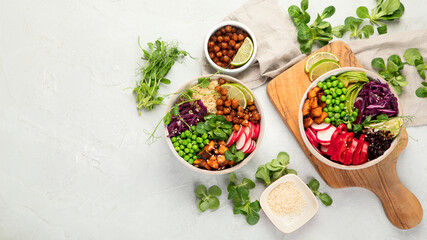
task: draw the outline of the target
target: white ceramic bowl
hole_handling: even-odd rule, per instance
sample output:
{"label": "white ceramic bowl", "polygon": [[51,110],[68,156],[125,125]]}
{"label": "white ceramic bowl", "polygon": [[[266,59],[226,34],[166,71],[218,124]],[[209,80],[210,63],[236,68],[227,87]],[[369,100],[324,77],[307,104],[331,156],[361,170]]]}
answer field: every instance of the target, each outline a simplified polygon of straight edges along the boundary
{"label": "white ceramic bowl", "polygon": [[[318,212],[319,204],[316,198],[312,192],[308,187],[297,175],[291,174],[287,174],[274,182],[269,186],[265,189],[260,198],[260,203],[261,207],[267,216],[270,220],[278,229],[284,233],[288,233],[292,232],[296,230],[302,226],[307,222]],[[305,201],[306,205],[304,209],[299,216],[280,216],[275,214],[269,207],[267,202],[267,198],[271,191],[275,188],[280,184],[287,182],[293,182],[302,194]]]}
{"label": "white ceramic bowl", "polygon": [[[211,66],[217,70],[219,70],[223,73],[231,75],[235,75],[245,70],[252,64],[255,59],[257,51],[257,41],[254,33],[250,30],[251,29],[242,23],[235,21],[225,21],[216,25],[210,29],[205,39],[204,45],[203,47],[205,56],[208,62]],[[236,27],[237,27],[247,32],[252,41],[254,46],[254,50],[252,55],[248,62],[241,66],[235,69],[228,69],[220,67],[214,63],[210,57],[209,56],[208,47],[208,43],[211,36],[218,30],[222,27],[227,26],[225,25],[230,25]]]}
{"label": "white ceramic bowl", "polygon": [[[254,102],[261,117],[260,124],[260,132],[257,141],[255,150],[251,153],[242,161],[234,166],[227,168],[223,170],[209,170],[198,168],[190,164],[181,157],[177,153],[174,148],[170,138],[168,137],[169,133],[167,127],[168,126],[164,126],[164,132],[169,149],[170,149],[175,157],[183,164],[196,172],[215,175],[227,174],[239,169],[248,163],[256,153],[262,141],[265,128],[265,120],[263,110],[257,97],[252,90],[242,82],[233,77],[220,74],[215,75],[210,77],[212,79],[224,78],[228,82],[233,82],[238,83],[244,86],[250,90],[254,98]],[[208,77],[211,75],[204,75],[189,81],[179,88],[176,92],[180,92],[196,84],[198,79],[202,77]],[[171,109],[176,102],[179,96],[180,95],[176,94],[171,99],[168,104],[167,109]]]}
{"label": "white ceramic bowl", "polygon": [[[322,75],[315,80],[308,88],[304,94],[300,104],[298,115],[299,127],[300,133],[305,144],[309,150],[316,158],[320,160],[326,164],[335,168],[347,170],[356,170],[366,168],[374,165],[378,163],[384,159],[394,150],[396,146],[399,141],[401,134],[399,133],[397,137],[393,141],[389,149],[381,156],[376,159],[372,160],[360,165],[344,165],[333,161],[326,158],[317,151],[312,145],[309,141],[305,133],[303,123],[303,119],[302,108],[305,100],[309,91],[316,86],[319,81],[323,81],[330,77],[334,75],[338,75],[345,72],[352,71],[361,71],[366,73],[369,79],[379,79],[383,83],[388,83],[378,75],[372,72],[362,68],[352,67],[344,67],[342,68],[334,69]],[[398,96],[392,87],[390,89],[397,99],[399,110],[398,116],[402,116],[402,110],[400,102]]]}

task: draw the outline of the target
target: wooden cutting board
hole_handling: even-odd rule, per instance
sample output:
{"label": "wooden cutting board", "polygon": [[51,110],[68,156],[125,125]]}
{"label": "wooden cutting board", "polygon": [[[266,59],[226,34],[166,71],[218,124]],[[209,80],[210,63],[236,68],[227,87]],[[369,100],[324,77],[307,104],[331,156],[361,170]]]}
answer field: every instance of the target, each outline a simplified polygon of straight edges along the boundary
{"label": "wooden cutting board", "polygon": [[[392,224],[401,229],[409,229],[415,227],[422,220],[423,214],[423,210],[417,198],[402,184],[397,175],[396,168],[397,159],[408,143],[408,136],[406,130],[402,129],[401,138],[395,150],[385,159],[379,163],[368,168],[360,170],[343,170],[334,168],[322,162],[312,155],[304,143],[298,127],[298,113],[301,100],[310,83],[308,76],[304,71],[305,64],[307,57],[272,80],[267,87],[267,92],[271,101],[287,126],[293,134],[308,158],[326,182],[333,188],[356,187],[363,187],[375,193],[382,203],[385,212]],[[342,67],[362,67],[351,50],[348,45],[340,41],[336,41],[318,50],[334,53],[338,58]]]}

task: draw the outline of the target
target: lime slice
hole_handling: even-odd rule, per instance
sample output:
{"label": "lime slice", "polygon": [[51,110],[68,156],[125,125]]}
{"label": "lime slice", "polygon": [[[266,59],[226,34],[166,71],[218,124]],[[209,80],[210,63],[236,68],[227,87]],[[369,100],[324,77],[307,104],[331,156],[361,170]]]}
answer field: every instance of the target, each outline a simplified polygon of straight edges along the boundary
{"label": "lime slice", "polygon": [[229,99],[237,99],[239,103],[239,105],[243,107],[245,109],[247,105],[247,101],[244,92],[237,87],[232,84],[225,84],[221,85],[222,88],[227,89],[227,95]]}
{"label": "lime slice", "polygon": [[338,62],[328,59],[323,59],[314,64],[309,71],[309,77],[310,81],[313,81],[323,74],[337,68],[339,68],[341,67]]}
{"label": "lime slice", "polygon": [[230,64],[234,66],[241,66],[248,62],[251,57],[254,50],[254,47],[252,42],[250,38],[248,37],[246,37],[243,43],[239,49],[238,50],[235,56]]}
{"label": "lime slice", "polygon": [[305,71],[307,74],[312,67],[314,65],[319,61],[325,59],[329,59],[338,62],[339,60],[337,56],[331,53],[327,52],[320,52],[316,53],[307,59],[305,67]]}
{"label": "lime slice", "polygon": [[254,98],[252,94],[249,89],[248,89],[244,86],[240,84],[236,83],[232,83],[231,85],[235,86],[241,90],[245,95],[247,101],[251,101],[254,102]]}

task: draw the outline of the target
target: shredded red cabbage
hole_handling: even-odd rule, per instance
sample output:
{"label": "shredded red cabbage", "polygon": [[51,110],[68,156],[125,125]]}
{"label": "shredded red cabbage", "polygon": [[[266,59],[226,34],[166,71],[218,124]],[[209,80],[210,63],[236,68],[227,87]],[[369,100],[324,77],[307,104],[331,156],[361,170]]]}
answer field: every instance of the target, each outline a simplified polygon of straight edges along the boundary
{"label": "shredded red cabbage", "polygon": [[398,104],[397,99],[391,91],[388,85],[389,84],[381,83],[378,79],[365,84],[362,89],[359,93],[354,103],[354,107],[359,109],[359,113],[355,123],[361,123],[363,119],[364,119],[370,115],[374,119],[378,115],[382,114],[386,114],[390,117],[397,116],[398,112]]}
{"label": "shredded red cabbage", "polygon": [[197,101],[187,102],[179,105],[179,116],[171,116],[171,121],[167,127],[169,133],[168,137],[172,137],[176,136],[189,129],[188,125],[189,126],[197,125],[198,122],[204,121],[204,117],[207,113],[207,109],[201,100],[195,100]]}

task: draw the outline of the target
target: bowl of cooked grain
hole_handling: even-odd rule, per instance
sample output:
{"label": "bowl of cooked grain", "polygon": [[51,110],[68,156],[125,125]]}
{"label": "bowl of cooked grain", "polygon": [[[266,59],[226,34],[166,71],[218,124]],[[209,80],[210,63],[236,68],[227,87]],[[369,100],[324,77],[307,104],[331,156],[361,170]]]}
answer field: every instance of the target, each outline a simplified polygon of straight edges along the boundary
{"label": "bowl of cooked grain", "polygon": [[164,128],[166,141],[174,157],[184,165],[197,172],[209,174],[226,174],[234,171],[246,165],[256,153],[262,140],[265,124],[262,108],[258,99],[252,91],[244,83],[233,77],[219,74],[198,77],[186,83],[178,89],[169,102],[167,109]]}
{"label": "bowl of cooked grain", "polygon": [[292,174],[288,174],[273,182],[270,186],[265,189],[260,198],[260,204],[262,209],[270,220],[278,229],[284,233],[289,233],[294,231],[301,227],[313,217],[317,213],[319,206],[318,201],[306,184],[296,175]]}

